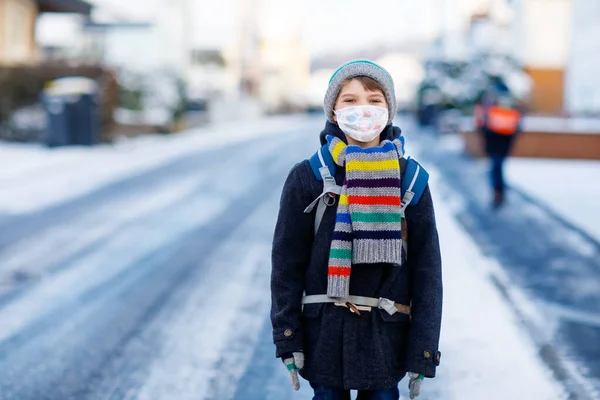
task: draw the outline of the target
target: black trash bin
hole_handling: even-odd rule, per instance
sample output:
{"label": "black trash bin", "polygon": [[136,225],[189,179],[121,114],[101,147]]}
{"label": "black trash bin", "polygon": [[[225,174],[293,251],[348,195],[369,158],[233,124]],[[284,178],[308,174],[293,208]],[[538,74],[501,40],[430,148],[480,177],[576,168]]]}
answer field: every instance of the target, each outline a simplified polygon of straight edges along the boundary
{"label": "black trash bin", "polygon": [[65,103],[62,96],[49,96],[45,95],[43,99],[44,107],[46,111],[47,119],[47,123],[44,138],[45,144],[51,147],[62,146],[70,145],[70,139],[68,135],[68,129],[66,117]]}
{"label": "black trash bin", "polygon": [[71,145],[92,145],[98,142],[98,138],[97,95],[97,89],[95,81],[81,77],[59,78],[49,83],[46,88],[43,101],[48,118],[45,140],[46,144],[51,147]]}

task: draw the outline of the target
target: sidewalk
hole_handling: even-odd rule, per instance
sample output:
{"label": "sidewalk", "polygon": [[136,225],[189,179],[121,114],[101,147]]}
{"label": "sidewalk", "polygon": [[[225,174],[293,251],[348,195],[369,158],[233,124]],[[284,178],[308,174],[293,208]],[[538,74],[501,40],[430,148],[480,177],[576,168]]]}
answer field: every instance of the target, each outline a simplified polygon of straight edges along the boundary
{"label": "sidewalk", "polygon": [[432,170],[432,187],[438,227],[442,247],[444,282],[444,308],[441,343],[442,360],[437,379],[425,381],[423,399],[498,400],[516,399],[555,400],[566,398],[561,386],[555,382],[549,370],[543,363],[521,322],[499,290],[491,281],[491,274],[498,272],[499,268],[495,261],[484,257],[476,245],[464,230],[458,225],[446,203],[447,199],[440,195],[439,174]]}
{"label": "sidewalk", "polygon": [[583,227],[585,221],[593,226],[600,216],[593,202],[597,195],[592,176],[597,173],[596,162],[527,159],[510,159],[508,171],[518,174],[520,181],[516,189],[509,191],[506,205],[498,210],[491,210],[488,161],[484,159],[475,160],[464,156],[461,138],[452,135],[435,136],[408,126],[409,144],[418,150],[424,149],[423,153],[415,152],[428,169],[434,167],[439,174],[446,203],[454,217],[486,256],[494,260],[491,277],[506,302],[518,316],[544,363],[550,368],[569,394],[582,399],[600,399],[600,350],[597,345],[600,335],[600,247],[594,235]]}

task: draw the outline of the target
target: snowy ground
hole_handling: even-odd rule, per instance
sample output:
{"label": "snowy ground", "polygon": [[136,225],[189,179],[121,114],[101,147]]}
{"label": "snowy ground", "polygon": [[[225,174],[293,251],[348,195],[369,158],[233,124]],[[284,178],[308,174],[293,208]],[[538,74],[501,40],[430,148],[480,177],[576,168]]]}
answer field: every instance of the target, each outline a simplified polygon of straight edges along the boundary
{"label": "snowy ground", "polygon": [[[441,242],[444,265],[444,311],[441,346],[444,352],[444,363],[446,368],[440,368],[437,396],[427,397],[433,399],[549,399],[566,399],[562,387],[555,381],[547,367],[542,364],[536,348],[528,337],[519,319],[496,286],[490,280],[491,275],[499,273],[495,261],[484,257],[466,232],[454,219],[451,211],[446,204],[446,199],[439,195],[435,197],[436,215]],[[439,182],[432,185],[433,190],[439,186]],[[434,174],[439,178],[439,173],[433,170]]]}
{"label": "snowy ground", "polygon": [[[246,124],[223,123],[209,128],[201,128],[174,135],[151,135],[130,139],[124,138],[111,145],[102,145],[91,148],[77,147],[49,149],[43,146],[3,143],[0,147],[0,189],[0,214],[21,214],[43,209],[91,192],[116,180],[134,176],[190,154],[195,155],[200,151],[209,151],[222,148],[238,140],[244,140],[278,134],[289,129],[290,119],[275,118]],[[291,118],[300,130],[302,126],[302,118]]]}
{"label": "snowy ground", "polygon": [[507,163],[507,178],[511,185],[529,194],[558,214],[575,224],[600,241],[600,161],[584,160],[549,160],[512,158]]}
{"label": "snowy ground", "polygon": [[[464,155],[461,139],[457,136],[437,136],[424,131],[420,132],[409,124],[407,131],[410,139],[417,142],[416,153],[428,166],[435,165],[442,176],[443,183],[440,187],[447,197],[446,201],[456,219],[466,230],[486,256],[497,261],[491,277],[515,312],[519,315],[545,362],[575,398],[600,398],[600,287],[600,243],[588,227],[600,224],[600,206],[592,204],[586,209],[581,205],[588,204],[581,197],[593,197],[597,191],[594,180],[596,162],[579,162],[555,160],[534,160],[512,159],[508,162],[509,180],[518,174],[514,190],[508,192],[508,202],[500,211],[493,211],[490,206],[489,167],[487,160],[474,160]],[[554,182],[561,182],[561,188],[557,186],[552,194],[550,188]],[[577,194],[566,199],[567,192]]]}
{"label": "snowy ground", "polygon": [[[257,400],[306,399],[312,397],[306,381],[296,394],[290,389],[286,371],[274,355],[268,319],[270,244],[281,185],[291,165],[314,152],[322,120],[296,117],[243,126],[228,126],[168,137],[143,138],[96,149],[47,149],[0,145],[0,161],[12,167],[0,169],[0,372],[0,399],[172,399]],[[495,260],[456,216],[459,201],[446,179],[446,170],[431,162],[432,183],[444,259],[445,302],[441,349],[443,355],[437,378],[425,381],[421,398],[453,400],[508,399],[560,400],[569,397],[562,380],[558,383],[526,321],[539,319],[542,311],[529,293],[505,276],[504,264]],[[407,149],[418,149],[420,140],[412,136]],[[521,306],[517,312],[507,297],[519,299]],[[406,382],[400,384],[406,397]]]}
{"label": "snowy ground", "polygon": [[[594,160],[568,160],[512,157],[507,159],[505,166],[505,179],[509,185],[527,194],[557,214],[579,227],[600,242],[600,161]],[[461,153],[464,147],[461,138],[457,136],[447,136],[440,139],[436,146],[454,154]],[[487,168],[487,159],[472,160],[472,164],[480,168]]]}

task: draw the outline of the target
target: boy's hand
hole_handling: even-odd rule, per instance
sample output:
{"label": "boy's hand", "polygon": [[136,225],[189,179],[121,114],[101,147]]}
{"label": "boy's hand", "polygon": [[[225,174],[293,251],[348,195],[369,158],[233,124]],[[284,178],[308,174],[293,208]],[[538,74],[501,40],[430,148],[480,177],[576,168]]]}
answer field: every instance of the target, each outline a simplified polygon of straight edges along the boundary
{"label": "boy's hand", "polygon": [[420,395],[420,393],[421,385],[425,377],[421,374],[410,372],[408,374],[410,379],[409,384],[409,391],[410,399],[414,399]]}
{"label": "boy's hand", "polygon": [[282,360],[287,369],[289,373],[292,386],[296,392],[299,390],[300,386],[298,371],[304,368],[304,355],[302,351],[298,352],[288,353],[283,355]]}

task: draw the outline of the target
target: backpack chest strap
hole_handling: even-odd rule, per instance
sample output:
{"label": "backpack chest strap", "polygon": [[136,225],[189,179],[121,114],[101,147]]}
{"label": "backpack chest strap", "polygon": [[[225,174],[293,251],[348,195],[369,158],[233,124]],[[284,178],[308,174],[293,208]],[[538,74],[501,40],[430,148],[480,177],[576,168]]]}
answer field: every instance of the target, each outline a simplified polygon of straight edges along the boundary
{"label": "backpack chest strap", "polygon": [[375,298],[360,296],[349,296],[345,298],[332,298],[325,295],[307,295],[302,298],[302,304],[334,303],[335,305],[346,306],[349,304],[360,307],[359,310],[366,311],[370,311],[370,308],[377,308],[385,311],[389,314],[392,315],[398,312],[403,314],[410,315],[410,307],[405,305],[400,304],[385,298]]}
{"label": "backpack chest strap", "polygon": [[319,171],[321,174],[322,179],[324,183],[323,188],[323,192],[312,202],[308,206],[304,211],[306,213],[310,213],[322,198],[326,206],[330,206],[335,204],[335,196],[340,196],[342,189],[342,187],[336,184],[335,179],[330,175],[328,167],[320,167]]}
{"label": "backpack chest strap", "polygon": [[330,168],[326,163],[322,153],[323,149],[321,149],[317,152],[320,165],[318,169],[319,174],[323,183],[323,191],[315,200],[308,205],[304,211],[304,213],[311,213],[316,205],[317,209],[315,217],[314,228],[315,234],[316,234],[320,225],[327,207],[335,205],[336,197],[340,195],[342,191],[342,187],[337,184],[330,170]]}

